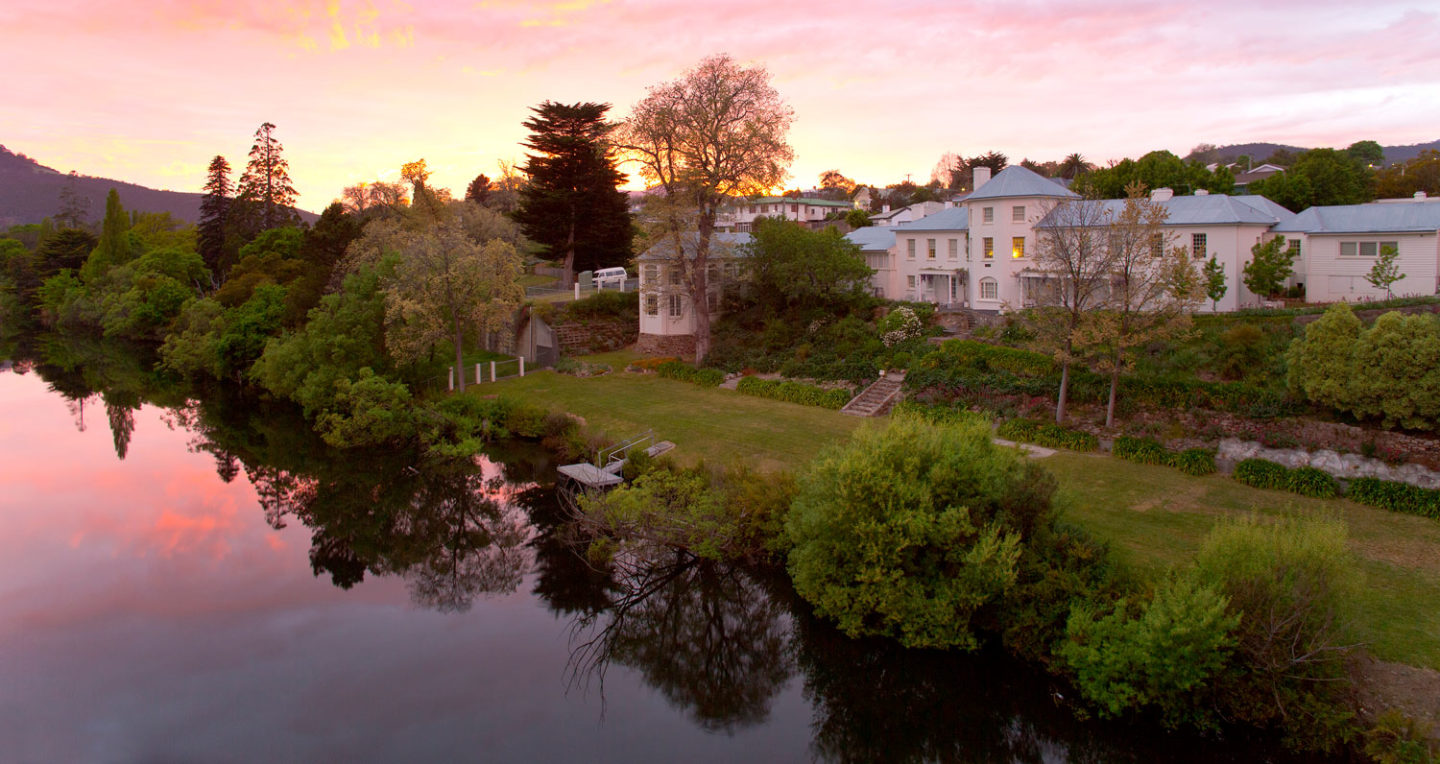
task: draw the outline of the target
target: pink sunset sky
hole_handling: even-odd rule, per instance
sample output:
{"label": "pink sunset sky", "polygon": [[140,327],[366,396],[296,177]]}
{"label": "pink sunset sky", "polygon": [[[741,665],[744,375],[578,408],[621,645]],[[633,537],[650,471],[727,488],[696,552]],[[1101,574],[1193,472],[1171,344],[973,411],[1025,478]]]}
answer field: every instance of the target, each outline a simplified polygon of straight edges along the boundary
{"label": "pink sunset sky", "polygon": [[663,2],[659,0],[275,2],[232,0],[22,0],[7,9],[0,70],[5,72],[0,143],[55,168],[181,191],[199,191],[209,158],[221,153],[240,172],[257,125],[274,122],[304,208],[318,211],[354,182],[397,178],[401,163],[426,158],[435,182],[460,192],[478,172],[495,177],[497,160],[520,159],[528,109],[544,100],[609,102],[620,120],[650,85],[675,79],[706,55],[724,52],[745,63],[765,65],[796,116],[790,139],[797,152],[788,187],[811,187],[831,167],[863,183],[924,182],[944,151],[974,155],[989,150],[1044,162],[1076,151],[1097,163],[1165,148],[1182,155],[1197,144],[1263,141],[1309,146],[1344,146],[1363,138],[1394,146],[1440,139],[1440,8],[1427,2],[1278,0],[1016,2]]}

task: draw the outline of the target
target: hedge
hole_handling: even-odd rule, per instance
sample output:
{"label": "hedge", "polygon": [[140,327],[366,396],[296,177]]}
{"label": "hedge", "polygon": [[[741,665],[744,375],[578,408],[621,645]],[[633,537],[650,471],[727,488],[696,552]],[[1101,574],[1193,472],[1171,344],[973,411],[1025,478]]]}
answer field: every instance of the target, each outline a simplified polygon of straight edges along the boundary
{"label": "hedge", "polygon": [[1194,476],[1202,476],[1215,473],[1217,469],[1215,460],[1216,450],[1204,448],[1191,448],[1172,456],[1173,465],[1178,469],[1186,474]]}
{"label": "hedge", "polygon": [[1121,436],[1115,439],[1112,449],[1112,454],[1119,458],[1144,464],[1171,466],[1173,462],[1173,456],[1161,443],[1149,438],[1138,438]]}
{"label": "hedge", "polygon": [[800,404],[832,409],[842,409],[854,396],[848,389],[826,389],[816,386],[792,381],[770,380],[749,376],[741,379],[736,390],[742,394]]}
{"label": "hedge", "polygon": [[1440,520],[1440,491],[1422,488],[1404,483],[1368,477],[1350,480],[1347,497],[1359,503],[1400,513],[1413,514]]}
{"label": "hedge", "polygon": [[720,385],[724,380],[725,375],[723,371],[709,368],[699,369],[680,361],[668,361],[658,365],[655,370],[659,376],[695,384],[705,387],[714,387]]}
{"label": "hedge", "polygon": [[1015,418],[1002,423],[997,430],[997,436],[1011,440],[1030,443],[1050,448],[1059,448],[1077,451],[1093,451],[1098,449],[1098,438],[1093,434],[1068,429],[1052,423],[1043,423],[1023,418]]}
{"label": "hedge", "polygon": [[1338,483],[1327,473],[1312,467],[1288,468],[1282,465],[1262,459],[1253,458],[1241,461],[1236,467],[1233,477],[1241,482],[1259,488],[1284,490],[1307,496],[1322,498],[1331,498],[1338,495]]}

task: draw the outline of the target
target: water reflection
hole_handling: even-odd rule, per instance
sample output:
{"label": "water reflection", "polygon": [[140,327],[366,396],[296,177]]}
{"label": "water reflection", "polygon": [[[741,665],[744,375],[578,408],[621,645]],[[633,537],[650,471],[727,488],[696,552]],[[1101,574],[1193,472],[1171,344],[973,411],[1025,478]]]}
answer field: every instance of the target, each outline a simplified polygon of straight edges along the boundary
{"label": "water reflection", "polygon": [[673,705],[686,711],[705,730],[730,732],[766,721],[772,700],[794,673],[788,610],[781,601],[770,597],[756,575],[740,567],[701,560],[679,551],[647,558],[623,557],[610,565],[614,593],[605,608],[579,614],[572,625],[576,647],[572,659],[572,681],[582,684],[595,677],[602,683],[607,666],[612,662],[638,669],[647,683],[661,692]]}

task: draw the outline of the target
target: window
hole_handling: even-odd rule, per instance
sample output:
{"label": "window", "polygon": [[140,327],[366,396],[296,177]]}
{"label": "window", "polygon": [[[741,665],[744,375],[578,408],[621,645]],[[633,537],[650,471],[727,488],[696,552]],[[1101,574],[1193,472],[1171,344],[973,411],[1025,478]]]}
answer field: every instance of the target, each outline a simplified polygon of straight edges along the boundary
{"label": "window", "polygon": [[994,248],[994,239],[991,237],[984,237],[982,240],[983,252],[983,256],[985,259],[989,259],[993,258]]}
{"label": "window", "polygon": [[671,318],[678,318],[682,316],[684,312],[684,296],[677,294],[668,295],[668,313]]}
{"label": "window", "polygon": [[669,270],[669,284],[672,286],[678,286],[682,284],[682,273],[680,267],[671,267]]}
{"label": "window", "polygon": [[707,293],[707,303],[712,313],[718,311],[720,304],[720,292],[717,290],[712,290]]}
{"label": "window", "polygon": [[1298,260],[1301,255],[1301,243],[1299,239],[1289,239],[1287,247],[1290,254],[1293,260]]}
{"label": "window", "polygon": [[798,215],[799,211],[799,204],[791,204],[791,212]]}
{"label": "window", "polygon": [[994,219],[994,207],[984,207],[982,213],[982,219],[984,223],[993,223]]}
{"label": "window", "polygon": [[1194,233],[1192,236],[1192,257],[1195,259],[1204,259],[1207,255],[1207,234],[1203,233]]}
{"label": "window", "polygon": [[987,300],[994,300],[998,299],[998,285],[997,281],[991,278],[985,278],[980,281],[980,299]]}
{"label": "window", "polygon": [[1165,238],[1164,234],[1158,233],[1153,235],[1151,242],[1151,254],[1153,258],[1160,258],[1164,257],[1165,242]]}
{"label": "window", "polygon": [[950,238],[948,241],[948,257],[953,260],[958,258],[958,239],[954,238]]}
{"label": "window", "polygon": [[654,294],[647,294],[645,298],[646,314],[652,316],[657,316],[659,312],[658,299],[658,295]]}
{"label": "window", "polygon": [[717,263],[710,263],[707,269],[707,286],[716,285],[722,281],[722,266]]}
{"label": "window", "polygon": [[[1352,257],[1357,256],[1373,258],[1377,257],[1380,252],[1388,248],[1395,249],[1398,253],[1398,241],[1363,241],[1361,242],[1340,242],[1340,255],[1344,257]],[[1291,246],[1294,250],[1298,251],[1298,241]]]}
{"label": "window", "polygon": [[648,264],[644,266],[644,276],[643,280],[648,284],[653,285],[659,281],[659,265]]}
{"label": "window", "polygon": [[916,287],[916,275],[907,275],[906,279],[906,283],[907,289],[913,292]]}
{"label": "window", "polygon": [[1022,205],[1012,207],[1012,222],[1025,222],[1026,218],[1025,213],[1025,207]]}
{"label": "window", "polygon": [[927,240],[927,259],[933,260],[936,259],[937,251],[937,239],[931,238]]}
{"label": "window", "polygon": [[914,259],[916,255],[916,243],[914,239],[907,239],[907,259]]}
{"label": "window", "polygon": [[1012,258],[1023,258],[1025,255],[1025,237],[1012,237]]}

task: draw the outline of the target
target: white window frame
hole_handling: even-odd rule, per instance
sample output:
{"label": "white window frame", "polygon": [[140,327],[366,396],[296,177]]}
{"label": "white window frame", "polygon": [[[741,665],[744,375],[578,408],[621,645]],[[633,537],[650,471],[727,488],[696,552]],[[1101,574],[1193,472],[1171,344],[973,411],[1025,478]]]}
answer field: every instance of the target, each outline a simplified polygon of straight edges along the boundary
{"label": "white window frame", "polygon": [[682,294],[671,294],[666,296],[668,297],[668,314],[671,319],[679,318],[684,316],[685,299]]}
{"label": "white window frame", "polygon": [[937,247],[937,240],[934,238],[927,238],[927,260],[936,260],[938,250]]}
{"label": "white window frame", "polygon": [[982,237],[982,257],[985,259],[993,259],[994,253],[994,241],[993,237]]}
{"label": "white window frame", "polygon": [[913,237],[906,240],[907,248],[907,259],[916,259],[916,241]]}
{"label": "white window frame", "polygon": [[1208,238],[1206,233],[1192,233],[1191,253],[1193,259],[1202,260],[1206,258],[1208,254]]}
{"label": "white window frame", "polygon": [[957,238],[948,238],[948,259],[954,260],[958,259],[958,255],[959,249],[958,245],[959,241]]}
{"label": "white window frame", "polygon": [[993,301],[998,299],[998,282],[996,279],[987,277],[980,280],[979,285],[979,299]]}
{"label": "white window frame", "polygon": [[659,295],[654,293],[645,294],[645,311],[648,316],[659,316]]}
{"label": "white window frame", "polygon": [[1024,258],[1026,254],[1025,237],[1020,236],[1016,237],[1012,237],[1012,259]]}
{"label": "white window frame", "polygon": [[1025,222],[1026,218],[1025,209],[1025,205],[1017,205],[1012,208],[1012,222]]}
{"label": "white window frame", "polygon": [[994,207],[988,206],[982,208],[982,222],[988,224],[994,222]]}

